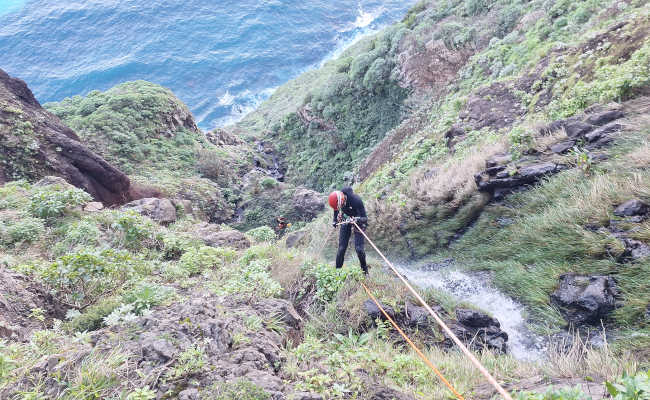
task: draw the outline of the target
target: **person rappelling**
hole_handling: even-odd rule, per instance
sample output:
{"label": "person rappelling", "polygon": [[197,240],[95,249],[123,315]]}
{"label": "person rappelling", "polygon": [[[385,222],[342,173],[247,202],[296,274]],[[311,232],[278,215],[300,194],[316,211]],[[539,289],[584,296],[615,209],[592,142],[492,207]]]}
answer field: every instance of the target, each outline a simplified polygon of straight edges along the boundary
{"label": "person rappelling", "polygon": [[[367,276],[368,272],[364,247],[364,236],[358,229],[366,230],[368,221],[364,205],[362,199],[354,193],[352,187],[346,187],[339,191],[334,191],[329,196],[329,205],[334,209],[333,226],[335,228],[340,225],[339,242],[336,260],[336,269],[341,268],[343,264],[350,237],[354,229],[354,238],[355,248],[360,264],[362,270]],[[352,222],[356,222],[356,226]]]}

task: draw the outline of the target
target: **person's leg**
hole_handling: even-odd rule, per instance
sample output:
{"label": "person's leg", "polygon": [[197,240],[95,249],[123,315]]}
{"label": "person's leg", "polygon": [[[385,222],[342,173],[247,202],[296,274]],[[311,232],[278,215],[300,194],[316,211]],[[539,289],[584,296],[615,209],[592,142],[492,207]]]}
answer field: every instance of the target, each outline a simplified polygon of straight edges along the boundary
{"label": "person's leg", "polygon": [[341,268],[343,264],[346,251],[351,234],[351,227],[348,223],[343,225],[341,225],[339,237],[339,243],[338,250],[336,258],[336,268]]}
{"label": "person's leg", "polygon": [[362,270],[363,270],[364,274],[368,274],[368,270],[366,262],[366,256],[364,248],[365,240],[363,234],[355,229],[355,239],[354,237],[355,244],[355,248],[360,264]]}

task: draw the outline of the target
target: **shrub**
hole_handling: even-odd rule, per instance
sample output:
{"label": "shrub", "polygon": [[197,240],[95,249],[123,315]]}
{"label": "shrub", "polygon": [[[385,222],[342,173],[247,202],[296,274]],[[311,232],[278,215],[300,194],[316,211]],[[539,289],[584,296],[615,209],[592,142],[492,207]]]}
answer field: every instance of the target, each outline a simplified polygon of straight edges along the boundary
{"label": "shrub", "polygon": [[45,228],[42,220],[30,217],[24,217],[18,220],[10,222],[6,225],[0,222],[0,243],[7,245],[12,245],[18,243],[25,242],[29,243],[34,241],[43,233]]}
{"label": "shrub", "polygon": [[480,14],[488,12],[492,2],[491,0],[465,0],[465,13],[470,16],[474,16]]}
{"label": "shrub", "polygon": [[193,246],[193,240],[189,238],[177,234],[171,233],[166,233],[162,238],[163,250],[163,258],[166,260],[177,260],[189,249]]}
{"label": "shrub", "polygon": [[40,218],[49,218],[61,216],[67,210],[75,207],[84,205],[92,200],[92,196],[80,189],[74,188],[64,190],[59,185],[53,185],[42,188],[35,191],[30,198],[30,210],[33,215]]}
{"label": "shrub", "polygon": [[119,212],[111,227],[114,232],[118,233],[117,237],[118,245],[134,250],[144,248],[152,248],[155,244],[155,234],[154,236],[155,225],[152,221],[142,216],[134,211]]}
{"label": "shrub", "polygon": [[84,312],[76,315],[72,314],[69,322],[64,325],[67,331],[78,332],[93,331],[101,328],[104,324],[103,322],[104,318],[110,314],[122,304],[117,298],[108,298],[86,308]]}
{"label": "shrub", "polygon": [[174,296],[175,290],[170,287],[145,282],[141,282],[131,289],[123,295],[123,303],[132,305],[134,313],[141,315],[143,311],[155,306],[162,304]]}
{"label": "shrub", "polygon": [[267,400],[271,399],[271,395],[262,388],[247,380],[241,379],[237,381],[229,383],[224,383],[217,385],[211,390],[215,400]]}
{"label": "shrub", "polygon": [[539,393],[523,392],[516,395],[516,400],[587,400],[591,398],[588,397],[582,392],[578,389],[562,389],[556,390],[550,389],[544,394]]}
{"label": "shrub", "polygon": [[278,182],[274,179],[270,177],[265,177],[267,178],[262,179],[260,183],[263,188],[268,189],[274,188],[278,186]]}
{"label": "shrub", "polygon": [[234,250],[227,248],[214,248],[206,246],[200,246],[202,247],[189,249],[186,253],[181,256],[180,261],[180,265],[191,274],[197,274],[208,268],[220,268],[228,262],[234,260],[236,253]]}
{"label": "shrub", "polygon": [[54,254],[61,255],[74,250],[79,247],[93,247],[98,245],[101,233],[96,224],[88,220],[81,220],[69,225],[65,225],[62,229],[65,233],[62,239],[58,240],[54,248]]}
{"label": "shrub", "polygon": [[61,300],[76,308],[81,309],[93,304],[100,298],[119,289],[131,277],[140,272],[142,267],[139,261],[126,252],[113,250],[105,250],[99,253],[91,250],[84,250],[60,257],[53,263],[39,271],[41,277],[46,284],[61,297]]}
{"label": "shrub", "polygon": [[247,293],[262,297],[272,297],[279,296],[282,292],[282,287],[277,281],[273,280],[269,271],[270,262],[267,260],[253,260],[248,263],[239,267],[228,276],[224,284],[216,286],[213,286],[213,290],[220,295],[239,293]]}
{"label": "shrub", "polygon": [[303,268],[305,275],[314,279],[317,288],[316,297],[323,302],[328,302],[333,300],[348,278],[360,281],[362,277],[360,268],[347,268],[337,269],[323,263],[316,264],[306,264]]}
{"label": "shrub", "polygon": [[253,238],[257,242],[267,242],[275,239],[276,235],[272,228],[265,226],[260,226],[262,227],[255,228],[245,233]]}
{"label": "shrub", "polygon": [[608,391],[614,400],[638,400],[650,398],[650,371],[643,372],[639,372],[634,376],[624,376],[615,382],[606,382],[605,384]]}

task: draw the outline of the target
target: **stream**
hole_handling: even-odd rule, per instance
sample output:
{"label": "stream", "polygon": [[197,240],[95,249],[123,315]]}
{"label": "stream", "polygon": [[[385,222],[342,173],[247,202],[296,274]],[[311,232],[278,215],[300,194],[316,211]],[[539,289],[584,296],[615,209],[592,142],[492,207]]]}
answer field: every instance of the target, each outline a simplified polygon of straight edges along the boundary
{"label": "stream", "polygon": [[432,288],[443,291],[460,301],[471,304],[495,317],[501,323],[501,329],[508,334],[508,352],[517,359],[533,361],[544,358],[546,338],[533,332],[525,324],[525,308],[520,304],[494,287],[486,274],[472,274],[458,270],[453,264],[442,263],[442,267],[424,270],[405,267],[398,267],[401,273],[409,279],[414,284],[423,288]]}

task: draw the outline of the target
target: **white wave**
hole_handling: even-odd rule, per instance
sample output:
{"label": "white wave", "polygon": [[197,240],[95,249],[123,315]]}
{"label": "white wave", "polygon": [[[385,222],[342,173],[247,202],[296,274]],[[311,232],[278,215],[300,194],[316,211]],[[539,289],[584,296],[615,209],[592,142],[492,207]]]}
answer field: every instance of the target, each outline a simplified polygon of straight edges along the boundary
{"label": "white wave", "polygon": [[368,12],[364,12],[363,7],[362,9],[361,3],[358,3],[358,14],[356,19],[353,24],[354,28],[364,28],[370,25],[380,14],[378,16],[376,13]]}
{"label": "white wave", "polygon": [[[230,111],[228,115],[220,118],[215,121],[215,127],[221,127],[231,125],[239,121],[248,114],[253,111],[264,101],[270,97],[277,87],[270,87],[255,93],[247,89],[235,95],[231,95],[228,91],[224,96],[220,97],[218,102],[212,107],[205,111],[198,117],[199,123],[203,122],[206,118],[220,107],[230,107]],[[221,100],[227,95],[227,99]]]}
{"label": "white wave", "polygon": [[235,96],[231,95],[227,90],[218,100],[218,105],[221,106],[229,106],[233,104],[235,100]]}

